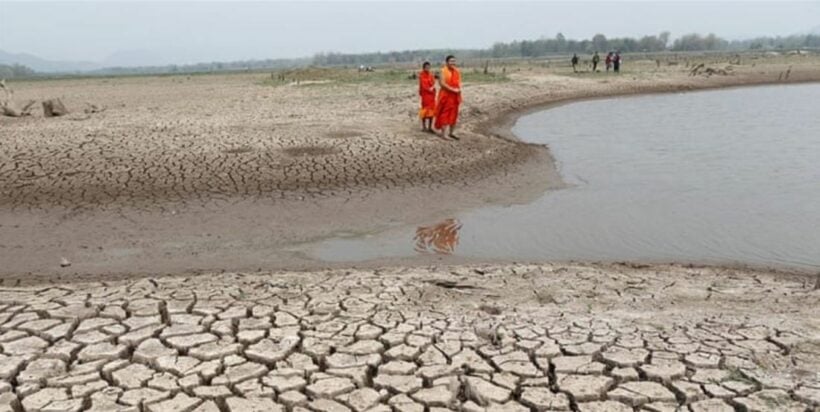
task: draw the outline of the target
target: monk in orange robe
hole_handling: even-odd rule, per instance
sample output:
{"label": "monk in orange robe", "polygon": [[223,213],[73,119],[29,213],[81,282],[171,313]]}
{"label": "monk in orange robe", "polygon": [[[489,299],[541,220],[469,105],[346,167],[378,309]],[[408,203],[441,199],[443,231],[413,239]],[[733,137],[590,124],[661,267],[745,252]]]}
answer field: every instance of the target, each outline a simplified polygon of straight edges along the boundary
{"label": "monk in orange robe", "polygon": [[436,90],[435,86],[436,80],[434,76],[430,71],[430,62],[423,62],[422,70],[419,74],[419,93],[421,101],[421,106],[419,112],[419,117],[421,120],[422,131],[433,132],[432,128],[433,118],[435,117],[436,99]]}
{"label": "monk in orange robe", "polygon": [[443,138],[449,137],[456,140],[460,139],[454,133],[458,118],[459,107],[462,101],[461,86],[461,76],[460,72],[456,67],[456,60],[454,56],[450,55],[445,58],[445,64],[441,71],[440,86],[436,110],[435,127],[440,130]]}

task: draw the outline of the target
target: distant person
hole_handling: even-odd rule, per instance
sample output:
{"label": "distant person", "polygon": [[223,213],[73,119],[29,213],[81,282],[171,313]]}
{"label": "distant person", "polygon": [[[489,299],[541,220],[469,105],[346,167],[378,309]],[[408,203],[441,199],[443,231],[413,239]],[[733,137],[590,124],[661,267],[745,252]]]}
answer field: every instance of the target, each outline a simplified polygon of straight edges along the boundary
{"label": "distant person", "polygon": [[605,59],[606,70],[608,73],[612,66],[613,53],[608,51],[608,53]]}
{"label": "distant person", "polygon": [[577,67],[579,60],[577,54],[573,54],[573,56],[571,60],[573,71],[577,73]]}
{"label": "distant person", "polygon": [[592,71],[595,72],[597,71],[597,66],[600,60],[599,54],[596,50],[592,58]]}
{"label": "distant person", "polygon": [[618,73],[620,70],[620,68],[622,60],[619,52],[616,52],[613,58],[613,68],[614,72]]}
{"label": "distant person", "polygon": [[430,70],[431,66],[429,62],[425,61],[422,66],[422,71],[418,74],[419,84],[419,94],[421,102],[419,113],[419,117],[421,120],[422,131],[433,132],[432,128],[433,120],[435,116],[436,104],[436,87],[435,89],[436,78]]}
{"label": "distant person", "polygon": [[445,138],[449,137],[455,140],[460,140],[454,133],[458,118],[459,107],[462,101],[461,84],[461,75],[456,66],[456,58],[452,55],[448,55],[445,60],[445,64],[441,71],[440,79],[439,83],[440,87],[436,109],[435,127],[441,131],[441,137]]}

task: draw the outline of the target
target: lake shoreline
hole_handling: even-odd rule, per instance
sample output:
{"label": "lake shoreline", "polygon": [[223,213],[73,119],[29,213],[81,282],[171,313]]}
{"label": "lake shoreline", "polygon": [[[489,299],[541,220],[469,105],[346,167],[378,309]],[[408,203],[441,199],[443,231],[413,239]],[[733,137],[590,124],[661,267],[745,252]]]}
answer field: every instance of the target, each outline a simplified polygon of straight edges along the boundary
{"label": "lake shoreline", "polygon": [[[582,102],[654,95],[703,92],[761,87],[791,86],[796,87],[807,84],[817,84],[819,80],[809,77],[797,82],[786,83],[780,82],[772,82],[760,77],[751,77],[740,82],[736,81],[726,84],[714,84],[680,90],[678,85],[667,85],[656,87],[650,87],[645,90],[630,90],[624,93],[610,94],[605,92],[589,96],[554,99],[534,98],[524,106],[504,112],[481,124],[479,128],[483,133],[546,151],[546,164],[551,168],[549,176],[556,176],[559,182],[551,181],[550,190],[559,190],[568,186],[561,176],[548,143],[544,144],[525,141],[522,137],[515,135],[512,130],[518,120],[524,116],[558,107]],[[656,267],[660,269],[667,267],[682,267],[715,268],[730,271],[743,271],[759,273],[776,273],[780,275],[813,276],[816,271],[810,267],[783,263],[773,264],[715,259],[705,261],[694,259],[619,259],[599,259],[545,260],[551,263],[560,264],[592,264],[602,268],[611,267]],[[346,265],[366,269],[381,267],[391,267],[400,261],[404,265],[423,265],[424,260],[411,257],[387,257],[369,260],[335,260],[328,263],[328,268],[341,268]],[[489,259],[470,257],[447,256],[439,258],[450,264],[502,264],[506,261],[528,264],[537,264],[544,260],[495,258]],[[394,233],[409,232],[396,228],[388,231]],[[387,236],[387,240],[396,236]]]}
{"label": "lake shoreline", "polygon": [[[343,118],[332,114],[356,88],[348,85],[325,90],[318,86],[269,90],[248,86],[244,76],[225,77],[225,93],[255,91],[262,100],[268,95],[297,96],[309,100],[319,97],[332,106],[317,108],[319,124],[285,123],[273,125],[284,133],[306,133],[297,141],[315,142],[318,134],[328,134],[317,141],[327,145],[368,143],[385,139],[362,134],[367,126],[402,142],[404,151],[421,147],[425,153],[438,152],[441,159],[421,170],[410,170],[406,184],[400,181],[394,186],[355,186],[349,189],[310,189],[289,192],[286,197],[250,202],[225,197],[217,206],[200,207],[180,202],[153,200],[145,208],[115,204],[94,209],[73,206],[0,212],[0,222],[5,230],[0,235],[0,260],[5,261],[2,277],[10,282],[30,278],[70,281],[76,278],[121,278],[168,274],[266,270],[322,270],[326,268],[412,266],[435,264],[469,264],[477,261],[454,257],[429,256],[338,264],[313,260],[292,247],[340,235],[376,233],[397,225],[422,224],[458,212],[488,205],[525,204],[547,191],[565,187],[548,146],[521,142],[510,131],[518,117],[547,107],[588,99],[776,84],[794,84],[820,81],[820,63],[796,64],[788,82],[774,81],[789,65],[779,63],[738,66],[734,75],[725,76],[690,76],[681,68],[654,68],[654,61],[651,68],[639,68],[616,75],[603,73],[578,75],[527,67],[509,74],[509,82],[470,85],[463,109],[462,142],[443,142],[417,131],[414,117],[408,124],[406,106],[415,106],[415,95],[405,95],[388,106],[390,122],[376,122],[363,114],[356,129]],[[165,87],[161,82],[179,83],[181,79],[124,79],[138,87]],[[94,125],[123,117],[122,109],[113,109],[87,121]],[[355,152],[352,161],[383,162],[376,153]],[[139,97],[152,116],[166,116],[151,108],[157,98],[152,95]],[[23,130],[39,127],[40,119],[17,122]],[[48,124],[75,127],[83,122],[59,120]],[[385,87],[383,94],[389,99],[392,93],[407,92],[394,86]],[[57,89],[73,82],[36,84]],[[73,263],[69,268],[58,267],[61,255]],[[177,102],[168,100],[169,113],[175,113]],[[309,157],[294,157],[296,164],[312,161]],[[182,89],[195,94],[199,89],[193,84]],[[339,137],[337,129],[347,129],[350,137]],[[215,121],[206,116],[201,121],[208,125]],[[114,95],[108,99],[114,103],[122,96]],[[208,222],[207,233],[203,233],[203,222]],[[419,156],[399,151],[400,156]],[[187,97],[182,107],[188,109]]]}

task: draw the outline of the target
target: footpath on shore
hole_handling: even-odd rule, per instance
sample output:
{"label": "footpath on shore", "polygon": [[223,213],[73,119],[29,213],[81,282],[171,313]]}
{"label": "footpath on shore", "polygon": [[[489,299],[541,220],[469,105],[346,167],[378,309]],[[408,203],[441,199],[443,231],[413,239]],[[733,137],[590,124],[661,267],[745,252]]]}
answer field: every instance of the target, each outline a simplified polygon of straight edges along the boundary
{"label": "footpath on shore", "polygon": [[0,411],[274,411],[666,411],[719,412],[746,411],[820,411],[820,293],[809,279],[727,269],[567,265],[505,265],[334,271],[303,273],[217,274],[195,277],[166,277],[124,281],[2,287],[0,291]]}

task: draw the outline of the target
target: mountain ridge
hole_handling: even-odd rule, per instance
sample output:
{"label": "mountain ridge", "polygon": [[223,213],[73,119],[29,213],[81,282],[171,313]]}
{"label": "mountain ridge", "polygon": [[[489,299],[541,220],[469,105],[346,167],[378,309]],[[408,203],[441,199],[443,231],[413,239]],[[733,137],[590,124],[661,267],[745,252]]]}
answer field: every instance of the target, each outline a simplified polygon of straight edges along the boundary
{"label": "mountain ridge", "polygon": [[80,72],[100,69],[102,67],[99,63],[78,61],[77,62],[69,61],[57,61],[45,59],[38,56],[26,53],[11,53],[0,49],[0,64],[12,65],[15,64],[26,66],[38,72],[52,73],[61,72]]}

